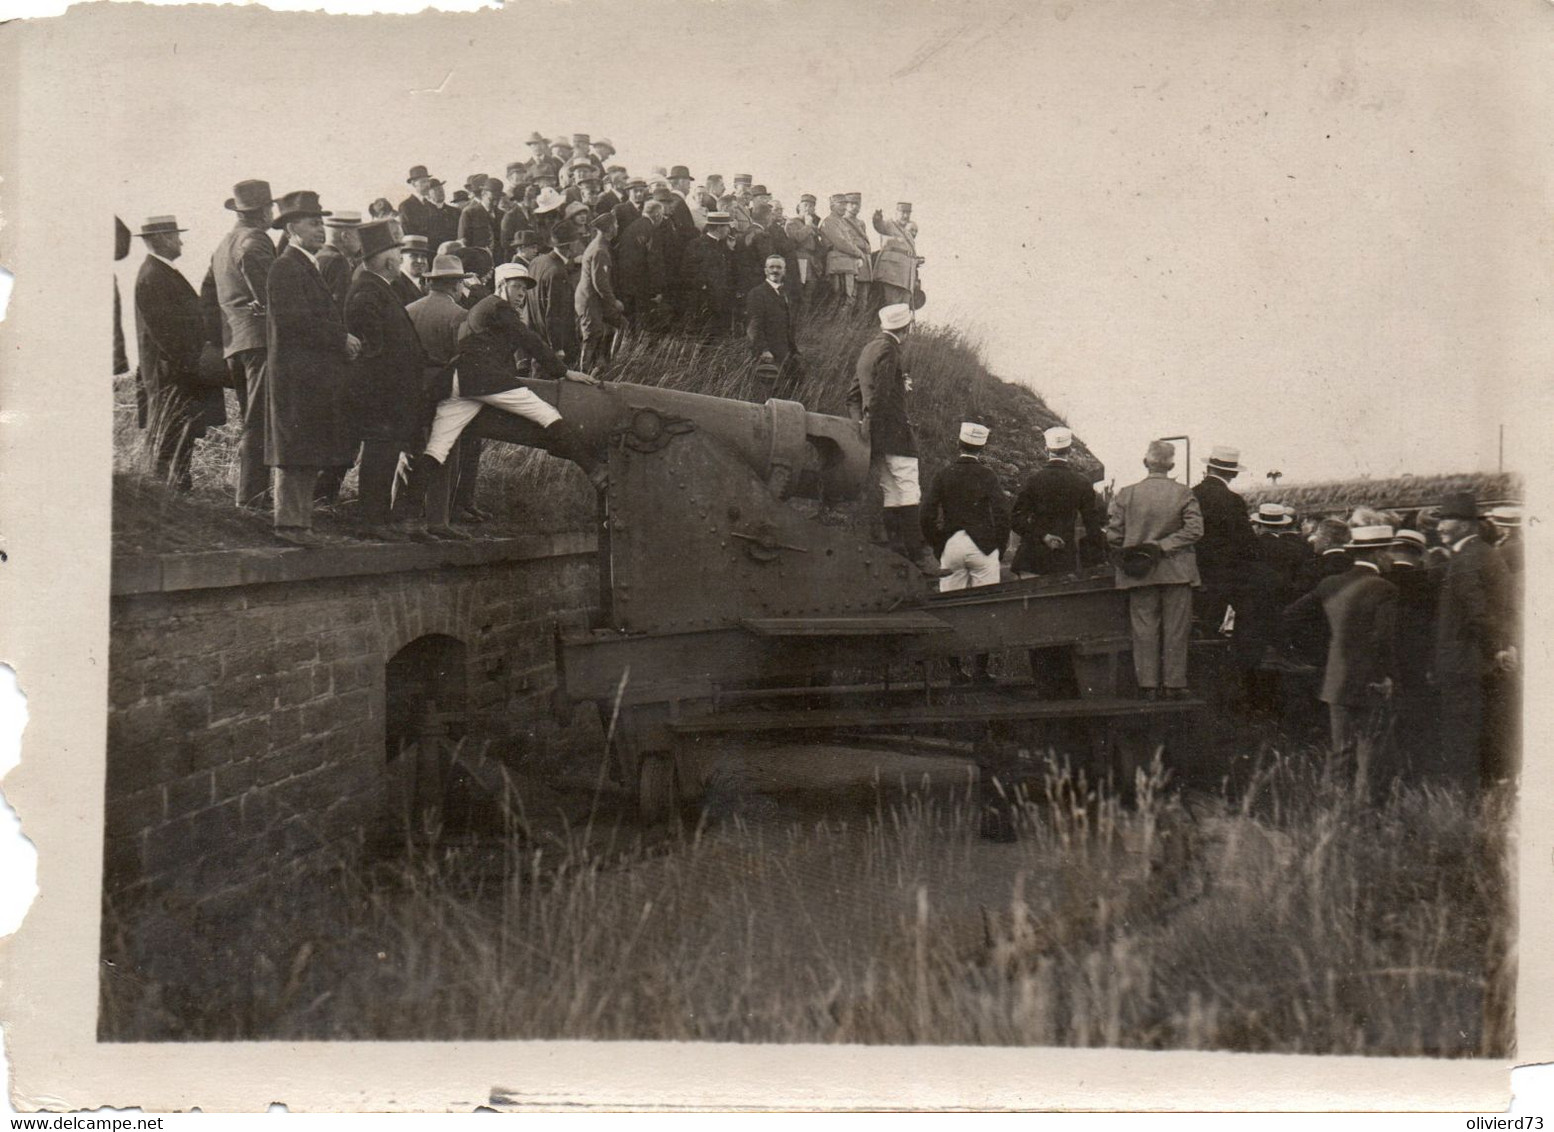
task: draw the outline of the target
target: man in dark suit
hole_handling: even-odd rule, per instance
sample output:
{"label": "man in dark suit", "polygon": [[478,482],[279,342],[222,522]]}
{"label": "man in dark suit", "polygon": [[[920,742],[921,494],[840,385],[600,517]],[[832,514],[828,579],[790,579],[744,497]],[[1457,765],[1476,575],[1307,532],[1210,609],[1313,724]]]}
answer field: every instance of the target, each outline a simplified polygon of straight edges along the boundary
{"label": "man in dark suit", "polygon": [[614,207],[618,228],[616,252],[619,256],[619,244],[628,230],[643,214],[642,209],[647,199],[647,183],[639,178],[628,181],[622,190],[623,200]]}
{"label": "man in dark suit", "polygon": [[731,219],[727,212],[709,212],[707,225],[702,235],[688,245],[682,264],[685,289],[690,298],[689,332],[711,339],[731,332],[734,306],[733,272],[728,236]]}
{"label": "man in dark suit", "polygon": [[1332,750],[1340,753],[1354,746],[1365,730],[1367,712],[1391,697],[1395,667],[1397,588],[1381,576],[1380,556],[1394,545],[1393,528],[1386,526],[1355,527],[1348,546],[1355,562],[1347,574],[1324,578],[1313,591],[1298,599],[1287,611],[1297,617],[1306,605],[1320,606],[1329,625],[1329,645],[1319,699],[1329,707]]}
{"label": "man in dark suit", "polygon": [[326,243],[317,256],[320,273],[343,314],[347,295],[354,274],[362,259],[358,231],[362,222],[358,211],[338,211],[325,221]]}
{"label": "man in dark suit", "polygon": [[526,185],[520,196],[504,214],[501,220],[499,241],[501,245],[496,257],[498,262],[515,262],[518,252],[518,243],[515,237],[521,232],[533,232],[537,230],[534,207],[538,192],[538,187]]}
{"label": "man in dark suit", "polygon": [[407,181],[414,191],[399,204],[398,213],[403,234],[420,236],[430,241],[440,228],[440,218],[437,207],[430,200],[430,187],[433,179],[424,165],[416,165],[410,169]]}
{"label": "man in dark suit", "polygon": [[1452,497],[1440,510],[1439,532],[1450,552],[1439,596],[1433,673],[1441,696],[1441,771],[1447,779],[1471,788],[1476,783],[1488,786],[1514,773],[1514,753],[1490,741],[1498,733],[1488,716],[1496,679],[1519,668],[1519,655],[1514,640],[1510,574],[1497,550],[1483,538],[1481,512],[1469,494]]}
{"label": "man in dark suit", "polygon": [[422,277],[429,266],[433,249],[424,237],[406,234],[401,241],[399,267],[390,285],[404,307],[425,296],[426,290]]}
{"label": "man in dark suit", "polygon": [[311,531],[315,489],[322,469],[350,466],[357,446],[346,417],[346,369],[360,350],[360,341],[348,332],[317,267],[316,256],[325,241],[324,216],[317,193],[299,190],[279,198],[275,225],[289,235],[288,248],[276,258],[267,282],[268,334],[268,408],[265,462],[275,470],[275,536],[300,546],[317,546],[321,540]]}
{"label": "man in dark suit", "polygon": [[492,252],[494,262],[496,258],[496,245],[500,230],[500,220],[495,218],[495,203],[503,185],[496,178],[487,178],[478,188],[478,194],[463,211],[460,217],[457,238],[468,247],[482,247]]}
{"label": "man in dark suit", "polygon": [[226,201],[226,209],[237,213],[236,225],[221,239],[211,259],[222,323],[223,351],[235,380],[244,389],[243,416],[236,458],[236,503],[241,507],[263,509],[270,486],[270,474],[265,462],[267,403],[266,363],[267,353],[266,292],[268,275],[277,253],[267,230],[275,210],[270,185],[263,180],[247,180],[234,185],[233,196]]}
{"label": "man in dark suit", "polygon": [[774,397],[791,401],[803,369],[803,360],[796,346],[794,316],[789,298],[783,286],[787,266],[782,256],[773,254],[765,259],[765,280],[751,289],[745,297],[746,333],[755,367],[755,391],[757,403],[763,403]]}
{"label": "man in dark suit", "polygon": [[1426,536],[1415,529],[1396,530],[1394,546],[1388,555],[1387,579],[1398,589],[1394,707],[1405,740],[1398,753],[1420,772],[1438,765],[1439,717],[1439,695],[1430,680],[1436,635],[1436,610],[1445,569],[1425,565]]}
{"label": "man in dark suit", "polygon": [[436,398],[427,399],[427,371],[433,368],[408,313],[389,283],[399,271],[400,244],[387,219],[361,226],[363,262],[354,274],[345,307],[346,328],[361,341],[361,349],[349,376],[349,404],[354,436],[362,441],[359,496],[363,537],[394,540],[401,536],[390,527],[392,486],[401,453],[415,453],[427,427]]}
{"label": "man in dark suit", "polygon": [[434,209],[434,231],[428,236],[428,246],[434,250],[444,242],[457,238],[462,209],[447,202],[445,183],[439,179],[432,178],[429,185],[428,198]]}
{"label": "man in dark suit", "polygon": [[[941,592],[995,584],[1000,581],[1000,556],[1009,536],[1009,503],[995,473],[980,461],[990,430],[984,425],[967,421],[960,425],[958,459],[936,475],[921,505],[920,523],[923,536],[939,559]],[[975,655],[973,670],[968,673],[958,657],[954,662],[954,683],[992,683],[988,653]]]}
{"label": "man in dark suit", "polygon": [[1275,605],[1276,577],[1259,559],[1256,541],[1245,501],[1229,487],[1242,469],[1237,448],[1214,446],[1203,479],[1192,489],[1200,504],[1204,522],[1204,535],[1197,547],[1198,563],[1204,587],[1195,603],[1206,632],[1216,633],[1222,624],[1227,606],[1235,608],[1233,648],[1238,667],[1246,674],[1256,669],[1272,639],[1279,608]]}
{"label": "man in dark suit", "polygon": [[643,325],[655,303],[662,299],[667,289],[667,265],[662,243],[666,229],[662,203],[648,200],[643,206],[643,214],[620,236],[617,249],[618,293],[626,305],[627,316],[638,326]]}
{"label": "man in dark suit", "polygon": [[[1100,564],[1105,553],[1100,504],[1089,480],[1072,467],[1073,432],[1064,426],[1056,426],[1045,431],[1044,442],[1048,456],[1046,464],[1030,476],[1014,502],[1012,527],[1022,540],[1011,566],[1016,575],[1049,575],[1075,572],[1082,565]],[[1084,528],[1083,542],[1076,546],[1076,519]]]}
{"label": "man in dark suit", "polygon": [[[563,242],[538,255],[530,265],[527,274],[534,280],[534,303],[539,313],[544,329],[541,335],[554,353],[560,353],[568,366],[578,363],[581,345],[575,310],[576,288],[581,274],[574,264],[576,253],[573,242]],[[525,301],[519,292],[510,288],[514,305],[521,305]],[[558,229],[558,233],[564,238],[568,235]]]}
{"label": "man in dark suit", "polygon": [[142,393],[139,425],[151,433],[149,443],[155,454],[156,473],[180,492],[192,489],[190,466],[195,441],[211,426],[225,423],[223,386],[203,384],[200,374],[200,356],[207,337],[198,294],[174,265],[182,250],[181,230],[173,216],[150,217],[137,235],[145,242],[148,254],[138,273],[133,297],[139,356],[138,379]]}

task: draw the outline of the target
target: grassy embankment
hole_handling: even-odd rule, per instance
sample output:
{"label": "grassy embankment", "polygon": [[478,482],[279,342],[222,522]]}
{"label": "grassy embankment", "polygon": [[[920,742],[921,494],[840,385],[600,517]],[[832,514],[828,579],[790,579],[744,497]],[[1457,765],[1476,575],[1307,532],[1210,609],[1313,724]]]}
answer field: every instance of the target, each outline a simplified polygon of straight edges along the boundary
{"label": "grassy embankment", "polygon": [[1438,505],[1454,493],[1467,492],[1480,502],[1520,499],[1522,490],[1521,480],[1511,473],[1462,473],[1457,474],[1299,483],[1283,486],[1250,484],[1244,494],[1250,506],[1265,502],[1282,502],[1305,514],[1342,516],[1360,507],[1382,510],[1405,511]]}
{"label": "grassy embankment", "polygon": [[[231,504],[232,467],[237,433],[235,399],[228,394],[230,422],[198,443],[194,463],[194,491],[185,497],[173,492],[148,472],[146,434],[135,427],[133,382],[122,378],[116,386],[114,488],[114,539],[116,550],[131,552],[197,550],[275,545],[264,517],[240,513]],[[1034,392],[991,375],[976,344],[953,327],[921,326],[909,342],[909,363],[915,384],[913,411],[923,458],[923,484],[953,454],[960,420],[974,419],[993,427],[987,458],[1012,492],[1042,459],[1041,431],[1060,421]],[[479,500],[496,518],[482,530],[494,534],[587,529],[593,524],[593,500],[581,473],[573,466],[532,449],[496,443],[485,446]],[[682,337],[639,335],[603,374],[605,378],[743,399],[751,394],[750,355],[743,337],[705,345]],[[798,340],[810,369],[796,396],[811,410],[841,415],[856,355],[877,329],[873,319],[821,312],[803,324]],[[347,534],[354,513],[355,474],[347,479],[340,508],[317,519],[323,534]]]}
{"label": "grassy embankment", "polygon": [[110,1039],[635,1039],[834,1043],[1026,1044],[1385,1055],[1504,1056],[1510,1051],[1514,953],[1506,794],[1471,803],[1458,794],[1400,785],[1379,805],[1354,788],[1350,769],[1312,755],[1265,755],[1246,790],[1217,797],[1166,792],[1159,769],[1141,778],[1132,808],[1052,767],[1017,809],[1018,841],[999,845],[979,839],[975,809],[961,796],[911,789],[820,817],[784,819],[774,798],[754,799],[667,846],[619,848],[577,826],[541,836],[515,827],[503,848],[422,850],[374,882],[358,874],[281,878],[272,900],[243,906],[242,947],[201,953],[202,939],[169,940],[133,960],[108,948],[102,1036]]}

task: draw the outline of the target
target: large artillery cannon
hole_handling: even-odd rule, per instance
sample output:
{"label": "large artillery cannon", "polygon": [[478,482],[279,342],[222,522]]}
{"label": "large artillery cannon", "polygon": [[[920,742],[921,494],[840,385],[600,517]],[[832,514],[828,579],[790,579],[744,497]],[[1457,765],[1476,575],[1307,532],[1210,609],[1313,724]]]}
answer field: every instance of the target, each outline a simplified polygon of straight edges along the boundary
{"label": "large artillery cannon", "polygon": [[[601,614],[596,626],[557,638],[559,701],[596,701],[607,720],[616,712],[615,767],[626,783],[636,783],[643,812],[653,818],[667,811],[680,787],[675,758],[693,744],[715,735],[889,729],[919,732],[1004,721],[1091,720],[1096,756],[1108,758],[1120,734],[1119,721],[1187,710],[1194,705],[1145,703],[1131,694],[1126,602],[1107,574],[1014,582],[945,594],[931,593],[912,562],[852,529],[821,521],[816,500],[831,504],[857,499],[869,482],[869,448],[865,430],[851,420],[809,412],[799,403],[775,400],[757,404],[640,385],[534,381],[531,388],[557,407],[595,458],[609,461],[610,485],[602,503],[600,549]],[[1007,649],[1055,649],[1071,668],[1075,698],[1042,700],[1025,683],[953,692],[932,678],[931,661]],[[479,436],[545,447],[539,428],[520,418],[485,409],[471,427]]]}

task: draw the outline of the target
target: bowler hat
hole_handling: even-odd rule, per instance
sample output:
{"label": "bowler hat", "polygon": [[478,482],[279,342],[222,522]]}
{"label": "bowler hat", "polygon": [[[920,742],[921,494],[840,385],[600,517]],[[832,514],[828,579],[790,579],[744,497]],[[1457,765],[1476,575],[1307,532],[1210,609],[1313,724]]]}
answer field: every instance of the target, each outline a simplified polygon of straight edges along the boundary
{"label": "bowler hat", "polygon": [[487,177],[482,186],[482,189],[499,195],[503,192],[504,184],[500,179],[492,177]]}
{"label": "bowler hat", "polygon": [[386,250],[402,246],[397,234],[395,221],[387,219],[381,219],[362,224],[358,229],[361,242],[361,252],[363,261],[369,260],[374,256]]}
{"label": "bowler hat", "polygon": [[306,190],[300,190],[285,194],[276,201],[278,212],[270,227],[281,230],[289,220],[307,217],[327,217],[333,214],[321,209],[318,193]]}
{"label": "bowler hat", "polygon": [[1127,577],[1138,579],[1148,575],[1163,555],[1159,545],[1150,541],[1121,549],[1118,558],[1118,566]]}
{"label": "bowler hat", "polygon": [[1484,517],[1471,493],[1459,492],[1448,496],[1437,512],[1438,519],[1467,520],[1475,520]]}
{"label": "bowler hat", "polygon": [[429,180],[431,176],[428,171],[426,165],[415,165],[410,169],[406,179],[407,183],[413,184],[415,181],[425,179]]}
{"label": "bowler hat", "polygon": [[683,165],[675,165],[669,171],[667,175],[669,180],[684,179],[692,179],[692,176],[687,167]]}
{"label": "bowler hat", "polygon": [[510,247],[517,248],[539,244],[539,236],[534,228],[520,228],[515,231],[510,241]]}
{"label": "bowler hat", "polygon": [[406,253],[413,253],[422,255],[430,259],[433,254],[427,237],[415,234],[404,235],[400,242],[403,249]]}
{"label": "bowler hat", "polygon": [[755,184],[750,189],[750,195],[755,196],[770,195],[767,187],[763,184]]}
{"label": "bowler hat", "polygon": [[472,196],[478,195],[483,190],[485,183],[488,179],[488,175],[482,172],[468,175],[464,183],[464,187],[470,191]]}
{"label": "bowler hat", "polygon": [[157,235],[188,232],[188,229],[179,227],[176,218],[170,215],[148,217],[140,231],[134,234],[143,237]]}
{"label": "bowler hat", "polygon": [[548,145],[550,141],[535,130],[524,143],[528,145]]}
{"label": "bowler hat", "polygon": [[435,257],[429,270],[425,272],[423,278],[430,279],[462,277],[465,273],[464,267],[458,256],[451,254],[440,254]]}
{"label": "bowler hat", "polygon": [[274,203],[270,184],[263,180],[243,180],[233,186],[233,196],[226,201],[224,207],[233,211],[257,211],[265,209]]}

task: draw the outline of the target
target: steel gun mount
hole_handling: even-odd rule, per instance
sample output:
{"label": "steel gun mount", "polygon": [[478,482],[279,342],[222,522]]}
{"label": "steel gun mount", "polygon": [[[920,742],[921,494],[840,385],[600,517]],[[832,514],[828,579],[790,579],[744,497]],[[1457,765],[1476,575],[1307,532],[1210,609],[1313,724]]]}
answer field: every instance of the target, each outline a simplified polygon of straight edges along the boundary
{"label": "steel gun mount", "polygon": [[[1131,697],[1126,603],[1108,575],[1008,583],[933,595],[913,563],[851,529],[819,521],[817,504],[856,500],[870,482],[868,439],[859,424],[777,399],[759,404],[654,387],[536,380],[529,387],[559,410],[595,456],[608,462],[611,483],[600,505],[600,617],[588,631],[557,634],[558,712],[568,714],[576,701],[594,701],[607,721],[617,712],[612,764],[624,782],[635,783],[645,817],[662,817],[694,786],[677,770],[677,756],[705,736],[864,727],[923,731],[1046,718],[1100,720],[1109,738],[1119,717],[1183,711],[1184,704],[1146,704]],[[1008,648],[1057,648],[1071,665],[1077,700],[1036,700],[1028,685],[950,694],[928,679],[928,661]],[[470,425],[473,435],[547,448],[538,425],[488,408]]]}

